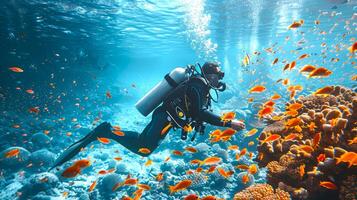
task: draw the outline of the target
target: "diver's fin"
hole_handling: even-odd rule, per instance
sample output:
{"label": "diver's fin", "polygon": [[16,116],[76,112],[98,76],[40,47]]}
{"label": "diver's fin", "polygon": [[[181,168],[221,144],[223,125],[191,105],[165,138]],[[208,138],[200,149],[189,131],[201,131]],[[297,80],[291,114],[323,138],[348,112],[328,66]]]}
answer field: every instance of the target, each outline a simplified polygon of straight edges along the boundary
{"label": "diver's fin", "polygon": [[93,141],[94,141],[98,138],[96,137],[101,137],[106,134],[111,130],[111,126],[108,122],[104,122],[98,126],[92,131],[84,137],[70,146],[58,157],[54,163],[54,165],[47,171],[49,171],[56,167],[61,165],[69,160],[79,153],[81,150],[83,148]]}

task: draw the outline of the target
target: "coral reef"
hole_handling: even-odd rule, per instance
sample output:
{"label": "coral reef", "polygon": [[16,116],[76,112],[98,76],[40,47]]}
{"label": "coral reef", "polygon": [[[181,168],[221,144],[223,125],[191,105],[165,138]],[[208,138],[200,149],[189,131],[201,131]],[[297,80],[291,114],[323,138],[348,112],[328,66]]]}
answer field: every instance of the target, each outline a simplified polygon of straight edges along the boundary
{"label": "coral reef", "polygon": [[277,199],[282,200],[289,200],[290,198],[290,194],[280,189],[279,188],[274,191],[273,187],[271,185],[267,184],[257,184],[249,187],[240,192],[236,193],[234,197],[234,200],[247,200],[256,199],[275,200]]}
{"label": "coral reef", "polygon": [[[257,148],[259,153],[256,159],[260,167],[267,167],[267,183],[289,192],[293,199],[322,198],[327,196],[337,199],[339,195],[347,198],[349,191],[354,191],[344,183],[352,180],[346,176],[356,173],[356,163],[351,160],[356,156],[357,144],[352,142],[357,134],[356,119],[357,121],[357,94],[351,90],[340,86],[333,86],[330,94],[302,96],[287,103],[287,112],[282,116],[282,120],[278,121],[264,128],[259,138],[260,142]],[[336,185],[337,189],[329,189],[321,186],[320,182],[329,181]],[[279,136],[277,140],[270,142],[263,142],[263,140],[274,133]],[[296,114],[285,114],[294,108]]]}

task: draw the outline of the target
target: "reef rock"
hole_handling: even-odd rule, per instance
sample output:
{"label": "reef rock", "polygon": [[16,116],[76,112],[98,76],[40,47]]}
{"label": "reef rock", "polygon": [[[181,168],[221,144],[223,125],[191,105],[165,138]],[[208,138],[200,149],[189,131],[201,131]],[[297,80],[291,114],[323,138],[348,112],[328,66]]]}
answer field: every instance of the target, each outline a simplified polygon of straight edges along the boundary
{"label": "reef rock", "polygon": [[[7,169],[11,169],[15,170],[25,166],[27,163],[31,153],[26,149],[21,147],[10,147],[0,152],[0,168]],[[10,151],[16,149],[20,150],[19,151],[18,155],[16,156],[6,158],[5,154]]]}
{"label": "reef rock", "polygon": [[[356,163],[346,157],[356,155],[357,147],[355,142],[357,134],[357,94],[351,90],[340,86],[333,86],[332,92],[327,95],[318,95],[300,96],[298,99],[290,101],[286,106],[301,104],[302,107],[296,109],[298,115],[292,116],[284,114],[282,120],[266,126],[259,137],[260,142],[257,147],[259,153],[256,159],[260,167],[267,167],[267,182],[274,187],[278,187],[290,193],[292,199],[314,199],[327,197],[337,199],[339,195],[346,197],[351,190],[347,186],[342,187],[347,182],[343,178],[356,172]],[[319,185],[323,181],[328,181],[332,182],[337,186],[337,190],[330,190]],[[280,136],[276,141],[263,143],[262,141],[272,134],[276,134]],[[296,134],[293,138],[291,134]],[[289,135],[290,139],[286,139]]]}
{"label": "reef rock", "polygon": [[29,169],[39,172],[48,170],[49,167],[51,167],[55,160],[55,154],[51,152],[46,149],[42,149],[32,153],[29,160],[32,165]]}
{"label": "reef rock", "polygon": [[34,196],[40,192],[51,195],[55,192],[51,191],[52,189],[57,187],[59,183],[59,181],[58,177],[54,174],[46,172],[43,173],[35,174],[29,177],[22,188],[18,190],[19,198],[22,199],[31,199],[28,197]]}
{"label": "reef rock", "polygon": [[37,132],[39,133],[36,133],[32,136],[31,141],[32,142],[35,149],[39,149],[48,147],[49,146],[51,141],[50,137],[49,137],[45,134],[41,132]]}
{"label": "reef rock", "polygon": [[240,192],[236,193],[234,197],[234,200],[250,200],[254,199],[275,200],[277,199],[282,200],[290,200],[290,194],[280,189],[279,188],[274,191],[273,187],[271,185],[267,184],[257,184],[249,187]]}

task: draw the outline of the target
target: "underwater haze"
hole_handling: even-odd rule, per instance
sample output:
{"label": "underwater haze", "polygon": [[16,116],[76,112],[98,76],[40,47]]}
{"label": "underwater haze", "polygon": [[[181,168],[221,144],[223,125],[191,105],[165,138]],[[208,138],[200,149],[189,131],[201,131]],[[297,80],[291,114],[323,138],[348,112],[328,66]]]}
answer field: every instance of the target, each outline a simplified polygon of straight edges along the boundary
{"label": "underwater haze", "polygon": [[[357,40],[357,0],[160,0],[2,0],[0,7],[0,199],[32,199],[36,200],[59,199],[101,200],[108,199],[228,199],[357,199]],[[228,86],[224,92],[212,93],[214,100],[212,110],[224,120],[228,115],[245,123],[246,128],[227,137],[222,135],[228,128],[206,124],[205,132],[191,141],[194,130],[185,141],[181,139],[181,129],[171,130],[156,150],[146,158],[131,152],[113,140],[93,142],[72,159],[51,171],[57,157],[70,145],[82,138],[102,122],[108,122],[120,129],[141,132],[150,122],[152,114],[145,117],[135,107],[136,102],[140,99],[175,68],[203,64],[208,61],[218,63],[225,74],[223,81]],[[63,176],[64,172],[81,159],[89,160],[90,164],[72,177]],[[183,188],[177,189],[182,181],[190,181]],[[218,159],[213,163],[208,163],[207,158]]]}

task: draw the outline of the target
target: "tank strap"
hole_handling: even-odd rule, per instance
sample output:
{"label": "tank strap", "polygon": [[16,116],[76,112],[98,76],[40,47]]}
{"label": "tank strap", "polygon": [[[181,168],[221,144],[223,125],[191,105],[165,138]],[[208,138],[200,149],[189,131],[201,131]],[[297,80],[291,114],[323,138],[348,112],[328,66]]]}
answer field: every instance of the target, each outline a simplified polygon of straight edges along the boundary
{"label": "tank strap", "polygon": [[169,74],[166,74],[164,78],[165,78],[165,79],[169,84],[171,86],[174,88],[178,86],[178,82],[177,84],[176,81],[169,76]]}

